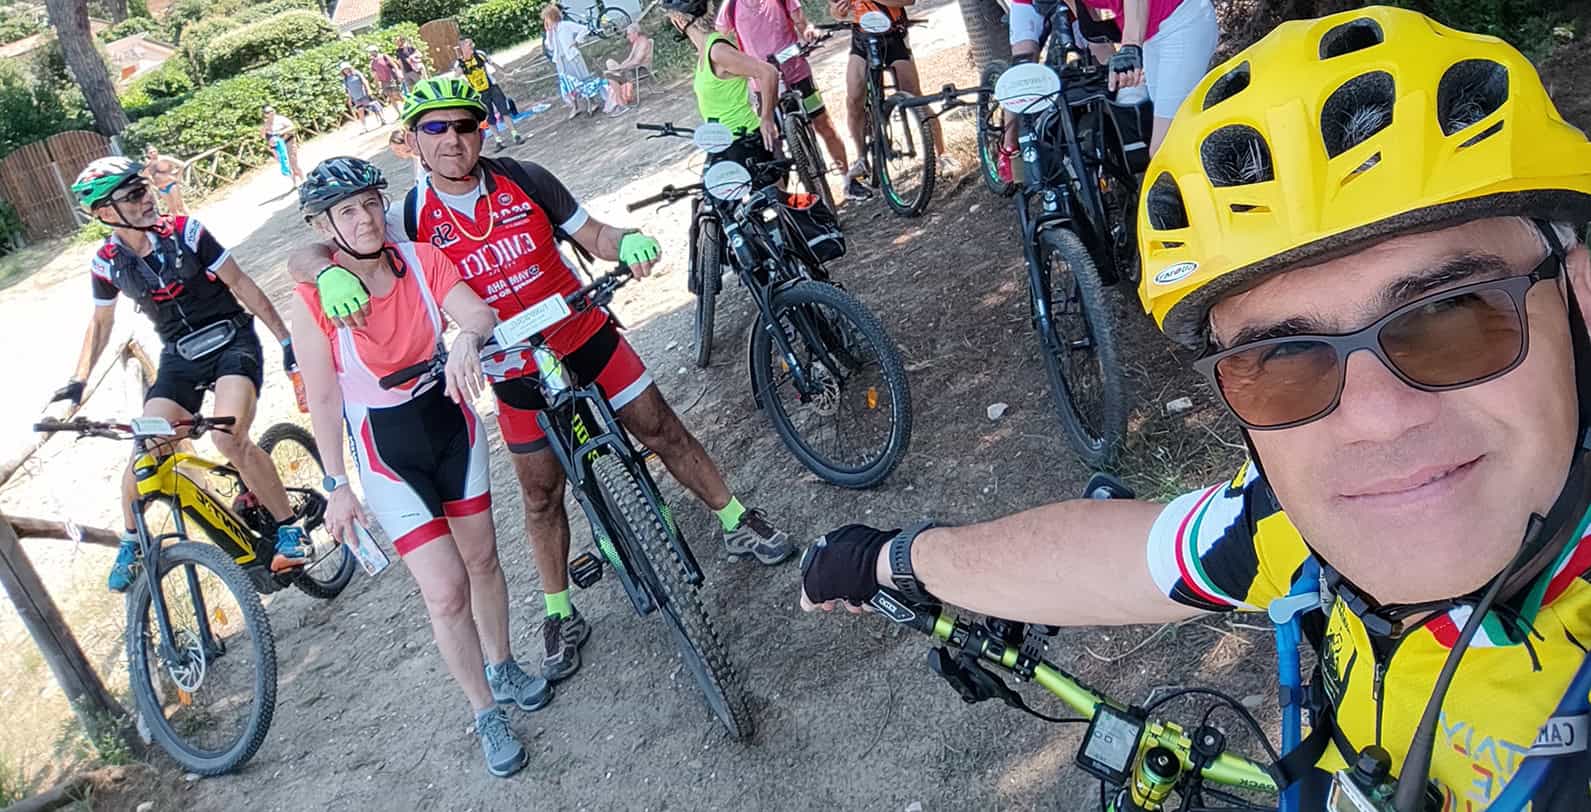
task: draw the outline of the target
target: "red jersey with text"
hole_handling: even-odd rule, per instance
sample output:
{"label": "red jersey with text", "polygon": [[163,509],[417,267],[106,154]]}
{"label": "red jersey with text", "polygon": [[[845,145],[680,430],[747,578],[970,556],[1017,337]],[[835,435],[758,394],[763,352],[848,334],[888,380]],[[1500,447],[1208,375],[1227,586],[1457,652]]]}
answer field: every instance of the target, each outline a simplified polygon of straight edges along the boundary
{"label": "red jersey with text", "polygon": [[[500,162],[482,158],[482,182],[472,194],[449,195],[436,190],[425,177],[410,194],[417,196],[414,208],[415,241],[434,245],[457,265],[460,276],[504,321],[554,295],[566,296],[580,290],[581,282],[557,248],[555,230],[573,235],[589,217],[567,188],[542,166],[522,161],[518,166],[530,188],[520,188]],[[572,353],[599,332],[609,317],[601,310],[577,313],[543,333],[551,349],[561,357]],[[530,375],[535,369],[527,351],[488,364],[487,373],[497,379]],[[408,230],[399,207],[394,207],[400,232]]]}

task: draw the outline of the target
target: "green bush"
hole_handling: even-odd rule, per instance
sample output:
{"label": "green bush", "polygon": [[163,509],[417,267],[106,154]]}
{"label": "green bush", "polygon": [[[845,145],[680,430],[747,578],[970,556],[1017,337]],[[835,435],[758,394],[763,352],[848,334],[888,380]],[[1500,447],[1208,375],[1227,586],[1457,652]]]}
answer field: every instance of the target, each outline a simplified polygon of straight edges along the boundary
{"label": "green bush", "polygon": [[154,32],[161,33],[160,24],[151,18],[133,16],[126,19],[121,22],[100,31],[97,36],[102,42],[109,43],[136,34]]}
{"label": "green bush", "polygon": [[202,75],[204,49],[215,39],[225,33],[239,28],[247,24],[257,22],[290,10],[299,9],[320,11],[318,0],[274,0],[266,3],[242,8],[227,16],[211,16],[193,23],[182,31],[181,50],[198,75]]}
{"label": "green bush", "polygon": [[319,12],[304,10],[292,10],[224,33],[214,38],[203,51],[203,72],[207,82],[237,75],[248,69],[275,62],[310,47],[335,40],[337,35],[329,20]]}
{"label": "green bush", "polygon": [[1554,44],[1553,27],[1572,19],[1569,0],[1391,0],[1392,4],[1428,13],[1443,24],[1460,30],[1496,36],[1512,44],[1533,60],[1538,61],[1546,56]]}
{"label": "green bush", "polygon": [[139,77],[132,82],[119,94],[122,105],[130,120],[134,120],[160,114],[182,103],[197,87],[185,61],[177,58],[169,59],[158,68]]}
{"label": "green bush", "polygon": [[422,24],[429,21],[449,17],[456,17],[472,4],[468,0],[383,0],[380,15],[380,25],[388,26],[403,22]]}
{"label": "green bush", "polygon": [[324,130],[341,123],[347,106],[336,65],[345,60],[359,65],[369,44],[391,53],[397,35],[416,41],[419,29],[414,24],[403,24],[354,38],[329,43],[198,90],[187,101],[160,115],[132,122],[124,135],[129,152],[141,152],[149,142],[176,155],[191,156],[216,147],[243,145],[242,165],[251,166],[274,159],[260,134],[262,105],[270,104],[302,127]]}
{"label": "green bush", "polygon": [[0,44],[14,42],[45,30],[48,25],[42,5],[15,4],[17,5],[0,6]]}
{"label": "green bush", "polygon": [[162,20],[167,27],[167,41],[175,45],[181,45],[183,36],[188,27],[204,19],[230,15],[244,6],[243,0],[175,0],[167,10]]}
{"label": "green bush", "polygon": [[539,36],[543,30],[540,12],[549,0],[486,0],[461,11],[456,18],[462,36],[471,37],[477,46],[488,51],[502,49]]}

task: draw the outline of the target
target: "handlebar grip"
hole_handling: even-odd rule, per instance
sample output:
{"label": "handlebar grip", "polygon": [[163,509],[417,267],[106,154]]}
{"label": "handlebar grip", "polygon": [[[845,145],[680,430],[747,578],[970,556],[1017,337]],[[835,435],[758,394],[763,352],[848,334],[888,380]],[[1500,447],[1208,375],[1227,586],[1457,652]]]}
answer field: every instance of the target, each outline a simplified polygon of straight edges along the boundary
{"label": "handlebar grip", "polygon": [[380,387],[386,391],[406,383],[419,377],[431,369],[435,359],[407,366],[406,367],[382,377],[378,382]]}
{"label": "handlebar grip", "polygon": [[34,423],[32,428],[36,432],[52,432],[66,430],[72,428],[72,424],[56,419],[48,419]]}
{"label": "handlebar grip", "polygon": [[925,634],[932,634],[939,616],[939,607],[935,605],[924,606],[912,603],[900,593],[887,587],[880,587],[869,600],[868,604],[877,613],[897,624],[908,627]]}
{"label": "handlebar grip", "polygon": [[230,426],[236,424],[236,416],[223,416],[221,417],[207,418],[205,422],[212,426]]}
{"label": "handlebar grip", "polygon": [[641,123],[636,123],[636,129],[644,131],[667,132],[670,130],[669,125],[664,125]]}

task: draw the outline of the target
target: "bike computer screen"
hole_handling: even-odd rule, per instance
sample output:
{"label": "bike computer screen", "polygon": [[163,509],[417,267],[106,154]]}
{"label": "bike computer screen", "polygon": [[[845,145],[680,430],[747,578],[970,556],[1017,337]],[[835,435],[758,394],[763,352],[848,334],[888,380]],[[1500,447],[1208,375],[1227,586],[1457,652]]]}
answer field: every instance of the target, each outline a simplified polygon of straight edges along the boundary
{"label": "bike computer screen", "polygon": [[1104,704],[1100,704],[1088,729],[1077,757],[1078,764],[1086,771],[1117,786],[1127,780],[1133,757],[1145,726],[1145,720],[1129,712]]}

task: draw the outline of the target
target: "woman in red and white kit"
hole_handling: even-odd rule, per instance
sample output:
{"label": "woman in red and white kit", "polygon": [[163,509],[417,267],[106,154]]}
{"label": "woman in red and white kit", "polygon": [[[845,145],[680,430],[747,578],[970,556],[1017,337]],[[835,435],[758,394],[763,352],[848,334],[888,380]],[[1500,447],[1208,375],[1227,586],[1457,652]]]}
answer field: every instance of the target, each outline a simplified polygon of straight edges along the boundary
{"label": "woman in red and white kit", "polygon": [[[353,524],[379,523],[419,585],[443,659],[475,710],[476,730],[491,774],[505,777],[523,767],[526,757],[498,705],[514,704],[527,711],[540,710],[553,696],[548,683],[523,671],[510,653],[506,583],[498,560],[491,508],[488,446],[485,428],[470,404],[485,386],[478,355],[497,318],[461,278],[455,264],[431,245],[385,241],[385,180],[374,166],[358,158],[333,158],[315,167],[300,190],[300,208],[307,221],[340,248],[333,258],[340,274],[351,274],[369,295],[369,314],[360,327],[338,326],[325,311],[316,284],[299,284],[292,305],[292,331],[308,396],[315,436],[327,471],[327,524],[340,542],[353,543]],[[447,316],[460,323],[441,381],[428,374],[390,390],[380,387],[380,378],[434,357],[442,348]],[[344,420],[369,510],[362,509],[342,473]]]}

